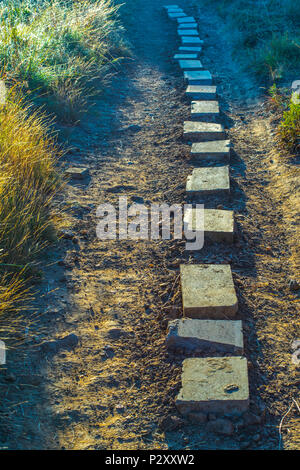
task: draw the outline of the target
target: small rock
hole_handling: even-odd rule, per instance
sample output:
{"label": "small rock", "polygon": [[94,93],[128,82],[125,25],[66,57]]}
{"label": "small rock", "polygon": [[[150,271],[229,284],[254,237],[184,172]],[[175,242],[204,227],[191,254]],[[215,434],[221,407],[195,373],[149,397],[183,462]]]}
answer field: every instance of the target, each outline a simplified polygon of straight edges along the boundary
{"label": "small rock", "polygon": [[56,341],[52,341],[43,343],[41,347],[43,352],[46,353],[50,353],[54,354],[59,352],[61,350],[69,350],[74,349],[77,345],[79,341],[77,335],[73,334],[69,334],[63,338]]}
{"label": "small rock", "polygon": [[289,287],[290,291],[294,292],[299,290],[300,289],[300,285],[297,280],[293,279],[292,278],[289,282]]}
{"label": "small rock", "polygon": [[230,421],[226,419],[217,419],[213,421],[210,421],[207,425],[207,427],[208,431],[213,432],[217,434],[227,435],[229,436],[233,434],[234,432],[234,427],[231,421]]}
{"label": "small rock", "polygon": [[184,423],[182,419],[176,416],[169,415],[161,419],[159,426],[162,431],[173,431],[181,427],[182,427],[183,423]]}
{"label": "small rock", "polygon": [[88,176],[89,172],[88,168],[84,167],[70,167],[65,171],[66,175],[74,179],[78,179],[81,180]]}

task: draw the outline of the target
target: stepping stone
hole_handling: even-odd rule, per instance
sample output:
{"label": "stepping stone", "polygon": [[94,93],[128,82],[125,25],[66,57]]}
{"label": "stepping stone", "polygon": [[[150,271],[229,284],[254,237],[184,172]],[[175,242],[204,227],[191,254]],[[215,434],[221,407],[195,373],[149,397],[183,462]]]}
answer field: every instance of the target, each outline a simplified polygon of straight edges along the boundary
{"label": "stepping stone", "polygon": [[194,121],[184,121],[183,139],[190,141],[209,141],[222,140],[225,138],[225,134],[224,129],[222,125],[217,123],[202,122]]}
{"label": "stepping stone", "polygon": [[208,349],[214,349],[219,352],[224,353],[239,354],[243,354],[243,343],[242,320],[206,320],[183,318],[170,321],[168,325],[168,334],[166,340],[167,348],[171,350],[182,348],[187,349],[190,353],[198,349],[204,351]]}
{"label": "stepping stone", "polygon": [[189,85],[212,85],[212,77],[209,71],[185,71],[184,74],[184,78],[188,81]]}
{"label": "stepping stone", "polygon": [[175,9],[180,7],[177,5],[164,5],[163,8],[167,10],[170,9],[175,8]]}
{"label": "stepping stone", "polygon": [[[187,229],[190,231],[202,231],[203,223],[203,216],[204,218],[204,237],[214,242],[220,242],[233,243],[234,229],[234,212],[230,210],[206,209],[198,209],[192,208],[187,210],[184,216],[184,223],[187,224]],[[197,220],[196,215],[197,211],[199,215],[199,224],[197,227]]]}
{"label": "stepping stone", "polygon": [[198,36],[199,34],[198,30],[196,29],[178,29],[177,31],[178,35],[183,36]]}
{"label": "stepping stone", "polygon": [[203,40],[202,40],[197,36],[183,36],[181,37],[182,45],[186,46],[191,45],[189,46],[197,45],[201,45],[203,44]]}
{"label": "stepping stone", "polygon": [[206,101],[202,100],[204,101],[192,101],[191,106],[191,118],[193,119],[216,120],[219,116],[219,103],[216,101]]}
{"label": "stepping stone", "polygon": [[183,17],[178,17],[177,20],[178,23],[196,23],[196,21],[194,17],[190,17],[187,16]]}
{"label": "stepping stone", "polygon": [[207,319],[230,319],[235,317],[238,309],[238,302],[233,282],[230,265],[219,265],[200,264],[196,265],[180,265],[183,311],[185,317]]}
{"label": "stepping stone", "polygon": [[187,194],[191,196],[196,195],[217,194],[221,192],[226,193],[230,192],[229,166],[222,166],[218,167],[214,167],[194,168],[192,174],[187,177],[186,190]]}
{"label": "stepping stone", "polygon": [[202,47],[194,46],[180,46],[179,49],[179,51],[188,52],[199,52],[199,54],[202,50]]}
{"label": "stepping stone", "polygon": [[185,29],[187,30],[192,29],[197,29],[197,23],[182,23],[178,25],[178,29],[180,30]]}
{"label": "stepping stone", "polygon": [[202,411],[206,413],[239,414],[247,410],[249,406],[249,389],[247,363],[247,359],[243,357],[240,356],[236,357],[228,357],[190,358],[183,360],[182,380],[182,387],[176,399],[175,404],[180,413],[184,415],[194,411]]}
{"label": "stepping stone", "polygon": [[191,157],[197,157],[197,159],[207,159],[222,160],[224,159],[229,160],[230,154],[230,140],[216,140],[218,141],[202,142],[197,142],[192,144],[191,151]]}
{"label": "stepping stone", "polygon": [[217,90],[216,86],[212,86],[204,85],[205,86],[197,85],[189,85],[186,90],[186,94],[189,98],[203,100],[212,100],[216,99],[216,90]]}
{"label": "stepping stone", "polygon": [[186,14],[182,12],[170,13],[172,12],[168,13],[169,18],[172,19],[187,18]]}
{"label": "stepping stone", "polygon": [[193,70],[198,70],[203,69],[203,66],[200,60],[179,60],[179,64],[180,68],[184,70],[188,69]]}
{"label": "stepping stone", "polygon": [[88,176],[89,172],[89,170],[88,168],[78,167],[69,167],[65,172],[68,176],[74,179],[78,179],[81,180]]}
{"label": "stepping stone", "polygon": [[198,54],[185,54],[181,53],[179,54],[175,54],[173,58],[175,60],[181,60],[196,59],[198,58]]}

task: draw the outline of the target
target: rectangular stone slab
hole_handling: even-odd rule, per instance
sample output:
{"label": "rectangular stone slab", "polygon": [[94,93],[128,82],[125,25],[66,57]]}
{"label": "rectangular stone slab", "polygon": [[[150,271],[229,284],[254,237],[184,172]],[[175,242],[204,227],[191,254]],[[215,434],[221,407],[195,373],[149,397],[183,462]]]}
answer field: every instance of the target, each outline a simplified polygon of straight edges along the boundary
{"label": "rectangular stone slab", "polygon": [[197,142],[192,144],[191,151],[191,156],[196,158],[200,160],[205,159],[223,160],[224,159],[229,160],[230,154],[230,140],[215,140],[217,141],[203,142]]}
{"label": "rectangular stone slab", "polygon": [[178,29],[177,33],[178,33],[179,36],[198,36],[199,34],[197,29]]}
{"label": "rectangular stone slab", "polygon": [[197,36],[183,36],[181,37],[182,45],[188,46],[189,45],[201,45],[203,44],[203,40],[202,40]]}
{"label": "rectangular stone slab", "polygon": [[225,134],[224,129],[222,125],[217,123],[204,122],[192,121],[185,121],[184,124],[183,136],[185,140],[192,141],[207,141],[222,140],[225,138]]}
{"label": "rectangular stone slab", "polygon": [[199,70],[203,69],[203,66],[200,60],[180,60],[179,63],[180,68],[183,70]]}
{"label": "rectangular stone slab", "polygon": [[175,54],[173,58],[175,60],[181,60],[196,59],[198,58],[198,54],[196,53],[189,53],[191,54],[185,53],[187,54],[181,53],[177,53],[179,54]]}
{"label": "rectangular stone slab", "polygon": [[239,414],[247,410],[249,406],[249,387],[248,378],[247,359],[238,355],[237,357],[228,357],[218,358],[214,357],[204,358],[188,358],[183,361],[182,380],[182,387],[176,399],[175,404],[180,413],[184,415],[194,411],[203,411],[206,413]]}
{"label": "rectangular stone slab", "polygon": [[193,265],[180,265],[183,310],[184,316],[191,318],[222,319],[230,319],[235,317],[238,309],[238,302],[233,282],[230,265],[224,265],[195,264]]}
{"label": "rectangular stone slab", "polygon": [[216,86],[202,85],[204,86],[198,85],[189,85],[186,90],[186,95],[190,98],[197,100],[197,99],[202,100],[215,100],[216,98],[216,93],[217,89]]}
{"label": "rectangular stone slab", "polygon": [[208,120],[211,121],[216,120],[219,116],[219,104],[217,101],[207,100],[203,100],[199,101],[192,101],[191,104],[191,118],[194,119]]}
{"label": "rectangular stone slab", "polygon": [[[186,210],[184,217],[184,221],[189,231],[202,231],[203,223],[203,216],[204,218],[204,240],[209,239],[215,242],[220,242],[233,243],[234,229],[234,212],[230,210],[208,209],[200,209],[192,208]],[[197,211],[199,214],[199,219],[196,218]]]}
{"label": "rectangular stone slab", "polygon": [[179,51],[188,52],[199,52],[199,54],[202,50],[202,47],[194,46],[180,46],[179,49]]}
{"label": "rectangular stone slab", "polygon": [[184,74],[184,78],[189,81],[189,85],[212,85],[212,77],[209,71],[203,70],[205,71],[185,71]]}
{"label": "rectangular stone slab", "polygon": [[178,26],[178,30],[186,29],[187,30],[193,29],[197,29],[197,23],[180,23]]}
{"label": "rectangular stone slab", "polygon": [[179,348],[183,348],[191,352],[195,350],[203,351],[212,348],[221,353],[243,354],[243,343],[242,320],[206,320],[183,318],[170,321],[168,325],[168,334],[166,340],[167,349],[174,350]]}
{"label": "rectangular stone slab", "polygon": [[194,168],[192,174],[187,177],[186,189],[187,195],[199,195],[199,196],[207,194],[229,193],[230,189],[229,166],[221,166],[219,167],[214,167]]}
{"label": "rectangular stone slab", "polygon": [[179,8],[179,6],[177,5],[171,4],[173,5],[164,5],[163,8],[167,10],[170,9],[175,8]]}
{"label": "rectangular stone slab", "polygon": [[186,14],[182,12],[174,13],[170,13],[172,12],[168,13],[169,18],[172,19],[187,18]]}
{"label": "rectangular stone slab", "polygon": [[177,20],[178,23],[196,23],[196,21],[194,17],[190,17],[187,16],[183,17],[178,17]]}

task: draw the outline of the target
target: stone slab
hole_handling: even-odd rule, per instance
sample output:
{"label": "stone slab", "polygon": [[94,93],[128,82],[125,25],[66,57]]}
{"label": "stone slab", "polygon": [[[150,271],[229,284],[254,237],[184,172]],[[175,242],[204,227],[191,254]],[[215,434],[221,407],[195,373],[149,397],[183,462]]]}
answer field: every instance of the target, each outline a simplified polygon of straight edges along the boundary
{"label": "stone slab", "polygon": [[186,52],[196,52],[200,53],[202,51],[202,47],[194,46],[180,46],[179,49],[179,51]]}
{"label": "stone slab", "polygon": [[188,81],[189,85],[212,85],[212,77],[210,72],[205,70],[201,71],[185,71],[184,74],[184,78]]}
{"label": "stone slab", "polygon": [[207,194],[230,193],[230,187],[229,166],[221,166],[219,167],[214,167],[194,168],[192,174],[187,177],[186,189],[187,195],[199,195],[199,196]]}
{"label": "stone slab", "polygon": [[191,318],[212,319],[230,319],[235,317],[238,309],[238,302],[232,277],[231,269],[230,265],[221,264],[223,265],[196,264],[194,265],[180,265],[182,296],[184,316]]}
{"label": "stone slab", "polygon": [[220,111],[219,108],[219,104],[217,101],[209,100],[201,100],[197,101],[192,101],[191,104],[191,118],[194,119],[199,119],[212,121],[216,120],[219,116]]}
{"label": "stone slab", "polygon": [[217,141],[203,142],[197,142],[192,144],[191,151],[191,156],[200,159],[207,159],[222,160],[224,159],[229,160],[230,154],[230,140],[215,140]]}
{"label": "stone slab", "polygon": [[88,176],[89,174],[89,170],[88,168],[80,167],[70,167],[65,171],[66,175],[74,179],[78,179],[81,180]]}
{"label": "stone slab", "polygon": [[167,349],[174,350],[179,348],[183,348],[191,352],[197,350],[204,351],[212,348],[217,351],[222,353],[239,354],[243,354],[243,343],[242,320],[207,320],[183,318],[170,321],[168,325],[168,334],[166,340]]}
{"label": "stone slab", "polygon": [[171,5],[164,5],[163,8],[167,10],[170,9],[175,8],[179,8],[179,6],[174,4],[169,4]]}
{"label": "stone slab", "polygon": [[175,13],[169,12],[171,13],[168,13],[169,18],[172,19],[187,18],[186,14],[182,12]]}
{"label": "stone slab", "polygon": [[179,60],[179,65],[182,70],[199,70],[203,69],[203,66],[200,60]]}
{"label": "stone slab", "polygon": [[187,54],[181,53],[177,53],[179,54],[175,54],[173,58],[175,60],[181,60],[196,59],[198,58],[198,54],[196,53],[189,53],[191,54],[185,53]]}
{"label": "stone slab", "polygon": [[[220,242],[233,243],[234,229],[234,212],[230,210],[208,209],[200,209],[192,208],[186,210],[184,217],[184,221],[189,231],[202,231],[203,221],[204,219],[204,240],[208,239],[215,242]],[[198,219],[196,216],[198,212]]]}
{"label": "stone slab", "polygon": [[217,123],[206,122],[192,121],[185,121],[184,123],[183,136],[185,140],[192,141],[207,141],[224,140],[225,136],[224,128],[221,124]]}
{"label": "stone slab", "polygon": [[197,23],[180,23],[178,26],[178,30],[186,29],[187,30],[193,29],[197,29],[198,26]]}
{"label": "stone slab", "polygon": [[200,86],[202,85],[189,85],[186,90],[186,94],[189,98],[203,100],[215,100],[216,98],[217,90],[216,86],[208,85]]}
{"label": "stone slab", "polygon": [[183,17],[178,17],[177,20],[178,23],[196,23],[196,21],[194,17],[190,17],[187,16]]}
{"label": "stone slab", "polygon": [[186,46],[191,45],[189,46],[198,45],[203,45],[203,40],[200,39],[199,36],[183,36],[181,37],[182,45]]}
{"label": "stone slab", "polygon": [[199,36],[199,33],[197,29],[178,29],[177,33],[178,33],[179,36]]}
{"label": "stone slab", "polygon": [[247,359],[238,355],[237,357],[228,357],[218,358],[214,357],[204,358],[188,358],[183,361],[182,380],[182,387],[176,399],[176,406],[181,414],[187,414],[193,411],[204,411],[208,413],[239,414],[247,410],[249,406],[249,388],[247,364]]}

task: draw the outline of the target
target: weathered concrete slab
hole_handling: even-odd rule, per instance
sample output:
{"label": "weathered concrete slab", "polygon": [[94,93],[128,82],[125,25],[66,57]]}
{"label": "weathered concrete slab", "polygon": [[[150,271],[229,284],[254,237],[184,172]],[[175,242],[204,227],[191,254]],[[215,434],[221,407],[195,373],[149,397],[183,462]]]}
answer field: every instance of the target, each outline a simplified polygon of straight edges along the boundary
{"label": "weathered concrete slab", "polygon": [[184,121],[183,138],[189,141],[207,141],[222,140],[225,138],[225,134],[224,129],[222,125],[218,123],[203,122],[193,121]]}
{"label": "weathered concrete slab", "polygon": [[222,353],[243,354],[243,343],[242,320],[206,320],[183,318],[170,321],[168,325],[168,334],[166,340],[167,349],[174,350],[179,348],[183,348],[191,352],[197,350],[204,351],[212,348],[217,351]]}
{"label": "weathered concrete slab", "polygon": [[180,46],[179,49],[180,52],[184,52],[199,53],[202,51],[202,47],[194,46]]}
{"label": "weathered concrete slab", "polygon": [[178,29],[177,33],[178,33],[179,36],[199,36],[199,33],[197,29]]}
{"label": "weathered concrete slab", "polygon": [[230,193],[230,187],[229,166],[221,166],[219,167],[214,167],[194,168],[192,174],[187,177],[186,190],[187,194],[191,196],[194,195],[217,194],[221,192],[224,193]]}
{"label": "weathered concrete slab", "polygon": [[230,156],[230,140],[216,140],[218,141],[204,142],[197,142],[192,144],[191,151],[191,156],[200,159],[207,159],[222,160],[224,159],[229,160]]}
{"label": "weathered concrete slab", "polygon": [[185,71],[184,74],[184,78],[188,81],[189,85],[212,85],[212,77],[210,72],[205,70],[203,71]]}
{"label": "weathered concrete slab", "polygon": [[[233,243],[234,229],[234,212],[230,210],[208,209],[198,209],[192,208],[187,210],[184,217],[184,221],[189,231],[201,231],[203,226],[203,216],[204,218],[204,240],[208,239],[215,242],[220,242]],[[199,211],[199,218],[195,217]]]}
{"label": "weathered concrete slab", "polygon": [[198,54],[196,53],[189,53],[191,54],[185,53],[187,54],[181,53],[177,53],[179,54],[175,54],[173,58],[175,60],[181,60],[196,59],[198,58]]}
{"label": "weathered concrete slab", "polygon": [[200,60],[180,60],[179,63],[180,68],[183,70],[199,70],[203,69],[203,66]]}
{"label": "weathered concrete slab", "polygon": [[247,359],[239,356],[238,357],[208,358],[191,358],[183,360],[182,383],[182,387],[176,399],[176,408],[183,414],[187,414],[193,411],[204,411],[207,413],[239,414],[247,410],[249,405],[249,389],[247,363]]}
{"label": "weathered concrete slab", "polygon": [[179,6],[175,4],[170,4],[172,5],[164,5],[163,8],[167,10],[170,9],[175,8],[179,8]]}
{"label": "weathered concrete slab", "polygon": [[169,18],[172,19],[174,19],[185,18],[183,17],[187,18],[186,14],[182,12],[178,12],[174,13],[170,12],[171,13],[168,13]]}
{"label": "weathered concrete slab", "polygon": [[212,121],[216,120],[219,116],[220,111],[219,108],[219,104],[217,101],[207,100],[203,100],[199,101],[192,101],[191,104],[191,118],[194,119],[199,119]]}
{"label": "weathered concrete slab", "polygon": [[191,45],[189,46],[198,45],[203,45],[203,40],[200,39],[199,36],[183,36],[181,37],[182,45],[186,46]]}
{"label": "weathered concrete slab", "polygon": [[203,86],[199,85],[189,85],[186,91],[186,95],[190,98],[197,100],[197,99],[202,100],[215,100],[216,98],[216,94],[217,90],[216,86],[212,86],[206,85]]}
{"label": "weathered concrete slab", "polygon": [[230,319],[235,317],[238,309],[238,302],[233,282],[230,265],[218,265],[199,264],[195,265],[180,265],[181,281],[183,308],[184,316],[192,318],[215,319]]}
{"label": "weathered concrete slab", "polygon": [[84,167],[70,167],[65,171],[66,175],[74,179],[78,179],[81,180],[88,176],[89,174],[89,169]]}
{"label": "weathered concrete slab", "polygon": [[188,30],[193,29],[197,29],[198,26],[197,23],[181,23],[178,25],[178,29],[180,30],[184,29]]}
{"label": "weathered concrete slab", "polygon": [[185,17],[181,17],[177,18],[177,22],[180,23],[196,23],[196,21],[194,17],[190,17],[186,16]]}

